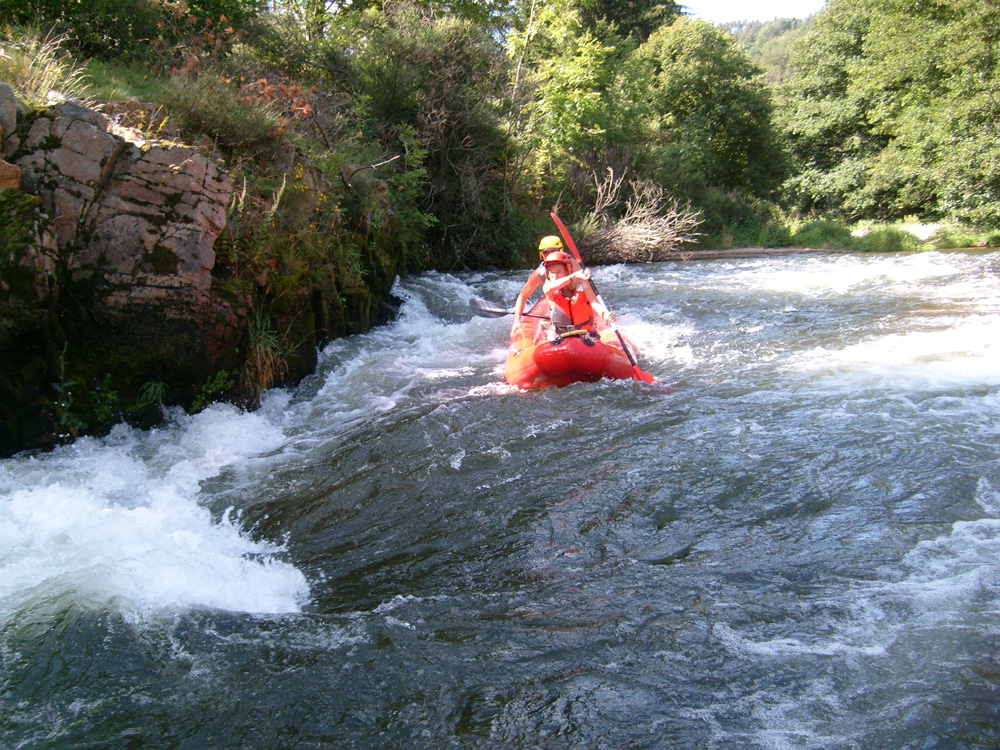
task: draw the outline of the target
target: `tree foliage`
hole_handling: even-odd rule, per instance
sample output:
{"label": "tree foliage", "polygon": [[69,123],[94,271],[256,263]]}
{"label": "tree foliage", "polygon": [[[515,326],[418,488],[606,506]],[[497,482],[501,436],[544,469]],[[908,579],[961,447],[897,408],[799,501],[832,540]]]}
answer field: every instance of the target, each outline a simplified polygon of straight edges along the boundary
{"label": "tree foliage", "polygon": [[[1000,225],[1000,165],[997,3],[978,0],[830,0],[823,11],[805,23],[786,19],[765,24],[743,23],[720,28],[683,16],[675,0],[368,0],[329,3],[317,0],[192,0],[6,0],[0,8],[0,20],[67,31],[79,53],[135,61],[155,50],[192,50],[192,40],[217,38],[220,16],[235,27],[224,49],[212,57],[214,81],[183,79],[164,90],[198,92],[262,79],[269,89],[280,77],[316,86],[315,117],[291,130],[349,173],[363,170],[350,185],[385,191],[376,203],[400,240],[440,268],[511,261],[534,231],[530,220],[559,203],[572,218],[587,216],[601,198],[596,186],[608,171],[636,184],[652,184],[704,216],[708,231],[766,217],[777,201],[801,213],[838,213],[849,218],[948,217],[989,226]],[[219,141],[217,131],[205,125],[201,130]],[[224,153],[240,149],[228,139]]]}
{"label": "tree foliage", "polygon": [[810,22],[809,20],[786,18],[780,18],[772,21],[737,22],[724,25],[723,29],[731,35],[752,60],[765,70],[765,79],[770,87],[786,80],[786,70],[790,45],[804,34]]}
{"label": "tree foliage", "polygon": [[711,193],[752,198],[769,198],[785,177],[782,150],[772,118],[773,106],[760,69],[754,65],[726,33],[702,21],[683,18],[655,33],[636,53],[628,76],[635,100],[642,103],[648,127],[653,176],[658,183],[667,186],[674,196],[705,206]]}
{"label": "tree foliage", "polygon": [[681,7],[672,0],[582,0],[579,5],[580,18],[588,30],[601,36],[607,31],[623,38],[631,37],[642,43],[654,32],[662,26],[670,24],[681,15]]}
{"label": "tree foliage", "polygon": [[509,76],[509,62],[495,38],[478,25],[453,15],[440,15],[415,5],[401,4],[382,12],[368,11],[359,26],[364,29],[363,41],[345,54],[341,48],[328,48],[329,74],[343,86],[366,113],[371,135],[380,145],[382,153],[402,157],[390,170],[409,172],[419,193],[414,201],[427,231],[425,238],[439,266],[467,263],[478,257],[495,260],[509,253],[501,236],[483,234],[483,226],[502,217],[507,209],[504,166],[509,150],[508,138],[501,126],[501,109]]}
{"label": "tree foliage", "polygon": [[578,192],[589,180],[590,171],[604,165],[608,145],[621,121],[611,92],[615,66],[620,60],[619,50],[611,43],[600,39],[584,27],[578,11],[566,0],[535,0],[523,32],[510,34],[511,55],[518,59],[513,126],[521,148],[526,156],[526,176],[536,195],[556,195],[568,185],[573,192]]}
{"label": "tree foliage", "polygon": [[791,55],[794,75],[782,93],[782,119],[796,160],[797,174],[789,183],[789,200],[801,209],[837,210],[850,217],[897,218],[913,213],[935,218],[948,217],[997,227],[1000,218],[1000,141],[998,129],[998,70],[1000,7],[975,0],[878,0],[862,5],[846,0],[832,0]]}

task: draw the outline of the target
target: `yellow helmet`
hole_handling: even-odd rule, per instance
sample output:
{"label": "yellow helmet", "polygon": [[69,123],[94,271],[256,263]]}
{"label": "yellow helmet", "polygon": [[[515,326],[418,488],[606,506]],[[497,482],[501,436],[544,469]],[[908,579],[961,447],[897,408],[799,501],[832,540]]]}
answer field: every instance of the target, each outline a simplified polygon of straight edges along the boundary
{"label": "yellow helmet", "polygon": [[560,237],[551,235],[542,238],[539,243],[538,249],[540,258],[544,258],[547,253],[554,251],[564,251],[564,246]]}

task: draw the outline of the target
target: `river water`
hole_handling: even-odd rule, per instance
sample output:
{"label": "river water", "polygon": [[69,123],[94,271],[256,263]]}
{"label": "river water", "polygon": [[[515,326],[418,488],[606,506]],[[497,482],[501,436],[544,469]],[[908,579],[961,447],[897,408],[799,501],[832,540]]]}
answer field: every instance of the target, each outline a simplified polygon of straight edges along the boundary
{"label": "river water", "polygon": [[641,351],[640,365],[677,392],[631,382],[604,382],[521,394],[501,382],[509,320],[472,318],[469,298],[512,303],[524,274],[428,274],[396,284],[404,304],[395,323],[325,347],[316,373],[294,390],[273,390],[255,414],[219,404],[146,433],[126,428],[45,454],[0,461],[0,748],[959,748],[1000,747],[1000,253],[953,252],[887,256],[815,255],[600,268],[594,278]]}

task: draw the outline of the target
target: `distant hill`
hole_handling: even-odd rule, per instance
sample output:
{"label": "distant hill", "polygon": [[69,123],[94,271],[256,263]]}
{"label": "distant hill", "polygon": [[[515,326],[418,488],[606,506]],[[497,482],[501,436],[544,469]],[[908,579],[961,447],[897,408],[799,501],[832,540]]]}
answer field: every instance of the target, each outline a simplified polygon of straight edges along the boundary
{"label": "distant hill", "polygon": [[767,82],[771,85],[779,84],[784,80],[787,61],[789,44],[805,34],[813,17],[805,19],[782,18],[767,22],[755,21],[743,21],[720,24],[720,27],[730,34],[755,62],[765,69]]}

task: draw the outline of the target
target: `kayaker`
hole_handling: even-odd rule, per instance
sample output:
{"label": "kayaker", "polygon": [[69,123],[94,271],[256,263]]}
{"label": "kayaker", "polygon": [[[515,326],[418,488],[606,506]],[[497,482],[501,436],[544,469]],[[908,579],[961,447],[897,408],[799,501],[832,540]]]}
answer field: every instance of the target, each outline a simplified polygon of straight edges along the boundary
{"label": "kayaker", "polygon": [[[535,290],[542,286],[546,278],[546,273],[544,259],[547,254],[557,251],[566,252],[561,237],[551,235],[542,238],[538,247],[540,262],[539,266],[533,270],[517,297],[514,307],[514,317],[512,325],[512,329],[516,328],[520,323],[526,304]],[[569,255],[572,263],[572,271],[579,271],[582,267]]]}
{"label": "kayaker", "polygon": [[592,277],[591,269],[574,268],[573,257],[561,250],[548,252],[544,257],[545,280],[543,284],[543,293],[548,300],[550,309],[550,319],[557,333],[563,333],[570,330],[594,330],[595,313],[604,318],[610,318],[610,311],[601,303],[589,282]]}

